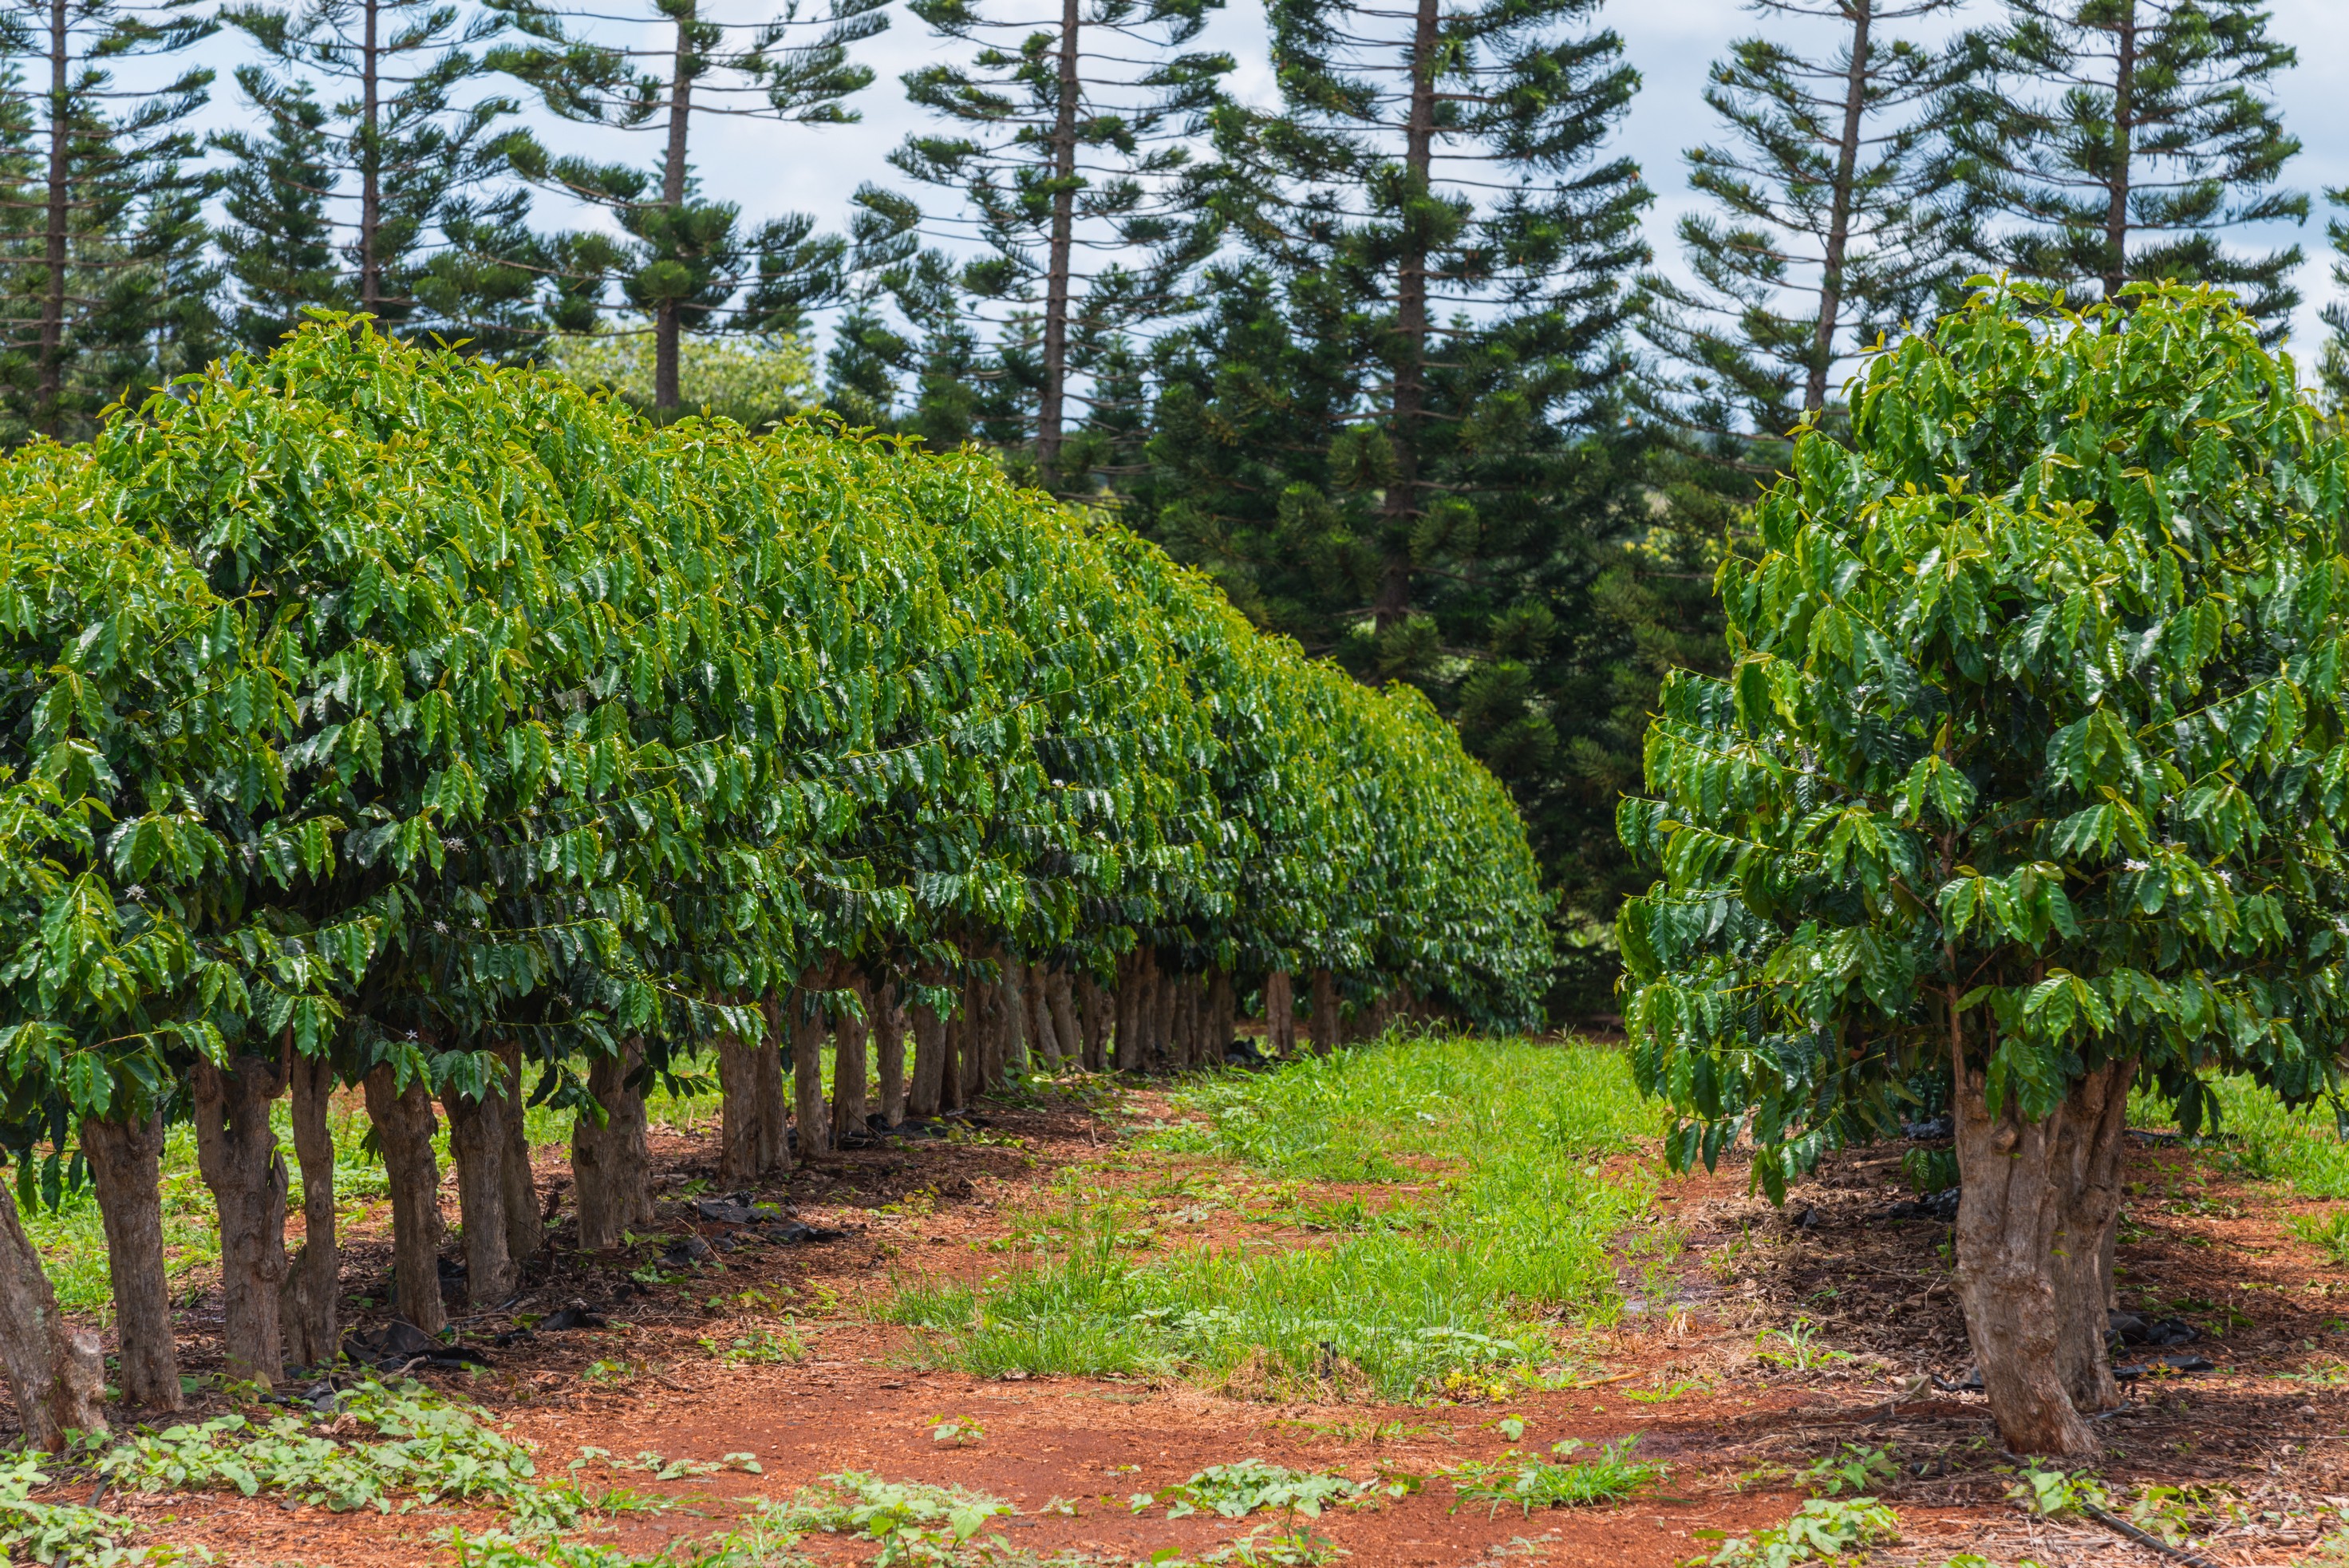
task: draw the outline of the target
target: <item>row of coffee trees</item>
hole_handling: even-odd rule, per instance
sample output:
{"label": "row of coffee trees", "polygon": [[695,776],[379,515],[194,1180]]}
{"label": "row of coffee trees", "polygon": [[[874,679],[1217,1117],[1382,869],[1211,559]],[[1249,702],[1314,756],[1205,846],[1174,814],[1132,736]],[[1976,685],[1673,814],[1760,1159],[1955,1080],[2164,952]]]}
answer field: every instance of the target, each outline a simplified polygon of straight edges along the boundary
{"label": "row of coffee trees", "polygon": [[[441,1326],[434,1106],[448,1117],[471,1299],[503,1300],[546,1223],[522,1140],[525,1104],[569,1106],[579,1243],[605,1247],[650,1217],[644,1095],[661,1076],[716,1064],[727,1181],[750,1183],[899,1115],[954,1107],[1022,1064],[1155,1070],[1221,1060],[1237,1012],[1260,1006],[1273,1044],[1329,1044],[1405,1010],[1497,1027],[1528,1018],[1549,962],[1535,869],[1509,801],[1415,694],[1368,690],[1248,628],[1213,590],[1131,536],[1010,488],[978,456],[936,458],[809,427],[755,440],[721,422],[655,427],[557,379],[421,352],[333,321],[119,418],[88,447],[34,447],[0,470],[0,1080],[22,1194],[57,1160],[85,1162],[105,1216],[127,1400],[166,1408],[179,1402],[157,1196],[163,1129],[187,1118],[219,1213],[228,1366],[262,1382],[333,1355],[338,1334],[330,1094],[361,1085],[391,1186],[398,1307],[422,1329]],[[36,1440],[101,1424],[96,1347],[61,1320],[5,1192],[0,1200],[0,1357]],[[299,1182],[288,1179],[270,1114],[288,1095]],[[297,1189],[306,1238],[289,1259],[285,1219]]]}

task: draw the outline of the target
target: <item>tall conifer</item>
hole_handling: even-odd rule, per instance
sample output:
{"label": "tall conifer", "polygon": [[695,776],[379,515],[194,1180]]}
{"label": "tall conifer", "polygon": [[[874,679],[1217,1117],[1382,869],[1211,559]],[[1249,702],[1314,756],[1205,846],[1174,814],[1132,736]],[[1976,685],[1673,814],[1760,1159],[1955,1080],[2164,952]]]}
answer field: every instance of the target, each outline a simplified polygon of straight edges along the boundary
{"label": "tall conifer", "polygon": [[1952,270],[1949,228],[1936,200],[1947,166],[1935,155],[1941,63],[1939,51],[1899,32],[1902,25],[1950,10],[1957,0],[1754,0],[1787,36],[1802,22],[1827,21],[1839,35],[1833,54],[1806,55],[1779,36],[1738,39],[1713,67],[1704,97],[1729,136],[1688,151],[1690,183],[1714,209],[1682,217],[1677,232],[1696,287],[1653,280],[1647,335],[1693,379],[1691,402],[1775,439],[1802,414],[1826,409],[1833,367],[1882,334],[1895,334],[1948,286]]}
{"label": "tall conifer", "polygon": [[200,145],[185,122],[205,102],[213,73],[194,67],[152,88],[130,90],[113,73],[127,59],[181,55],[213,29],[179,3],[147,7],[108,0],[16,0],[0,12],[0,50],[13,69],[0,87],[8,177],[0,246],[0,437],[13,441],[33,432],[70,439],[86,431],[103,407],[200,365],[212,349],[214,271],[202,251],[202,206],[212,187],[197,165]]}
{"label": "tall conifer", "polygon": [[2157,279],[2209,283],[2238,290],[2243,306],[2280,337],[2300,296],[2291,279],[2302,256],[2298,245],[2263,253],[2230,249],[2220,238],[2231,227],[2307,216],[2306,195],[2277,188],[2282,167],[2299,150],[2268,93],[2271,78],[2295,62],[2294,50],[2271,37],[2263,0],[2003,0],[2004,22],[1970,33],[1953,62],[1949,126],[1955,175],[1964,182],[1974,251],[1984,265],[2062,287],[2077,302],[2115,297],[2128,282]]}
{"label": "tall conifer", "polygon": [[1638,222],[1649,197],[1634,166],[1607,147],[1638,83],[1613,34],[1590,27],[1596,0],[1492,0],[1458,7],[1423,0],[1405,7],[1275,0],[1271,29],[1283,106],[1273,115],[1217,111],[1224,207],[1252,254],[1217,269],[1202,290],[1208,313],[1164,346],[1149,471],[1134,486],[1150,526],[1174,551],[1215,571],[1250,615],[1372,680],[1406,679],[1428,691],[1517,797],[1554,884],[1606,829],[1613,802],[1595,798],[1566,765],[1583,729],[1605,713],[1604,672],[1592,659],[1590,596],[1621,535],[1646,517],[1622,432],[1620,337],[1633,272],[1647,259]]}
{"label": "tall conifer", "polygon": [[[516,109],[511,99],[471,89],[484,72],[477,48],[498,29],[496,20],[435,0],[301,0],[291,7],[256,3],[232,5],[222,16],[249,36],[264,59],[236,73],[244,99],[267,123],[266,136],[236,131],[215,138],[233,161],[230,180],[240,210],[225,240],[245,298],[238,318],[248,332],[263,331],[271,318],[298,321],[300,305],[341,305],[372,315],[388,329],[479,341],[483,320],[497,318],[512,282],[481,268],[463,249],[482,210],[502,212],[515,200],[515,190],[496,188],[508,162],[499,125]],[[334,259],[330,275],[315,265],[313,230],[322,220],[330,229]],[[298,275],[307,275],[317,294],[307,301],[290,298]]]}
{"label": "tall conifer", "polygon": [[651,168],[551,153],[533,143],[518,148],[517,166],[530,178],[607,211],[631,243],[606,257],[627,306],[649,318],[656,343],[655,410],[664,417],[679,410],[678,344],[686,330],[796,331],[804,310],[835,293],[843,244],[816,235],[812,219],[793,213],[745,228],[738,206],[704,197],[694,176],[691,151],[695,118],[732,117],[804,124],[845,124],[860,118],[842,102],[873,81],[873,70],[850,61],[851,47],[886,27],[881,0],[832,0],[824,18],[802,22],[792,6],[781,17],[752,24],[720,23],[707,16],[698,0],[652,0],[641,20],[666,32],[646,46],[605,40],[617,18],[602,10],[572,11],[535,0],[492,0],[527,40],[492,51],[492,63],[536,89],[550,112],[576,122],[662,133],[661,161]]}
{"label": "tall conifer", "polygon": [[[1213,247],[1216,234],[1192,150],[1235,62],[1229,55],[1192,48],[1218,0],[911,0],[915,15],[967,52],[961,61],[926,66],[904,78],[911,100],[952,123],[949,134],[911,136],[891,161],[916,179],[958,191],[987,256],[966,270],[965,291],[996,314],[999,379],[1028,408],[1020,438],[1042,483],[1053,488],[1083,488],[1090,451],[1063,452],[1076,425],[1071,401],[1094,402],[1104,383],[1081,393],[1095,371],[1116,371],[1134,330],[1175,313],[1184,279]],[[1099,410],[1115,421],[1131,417],[1131,407]],[[1131,378],[1114,389],[1130,404]]]}

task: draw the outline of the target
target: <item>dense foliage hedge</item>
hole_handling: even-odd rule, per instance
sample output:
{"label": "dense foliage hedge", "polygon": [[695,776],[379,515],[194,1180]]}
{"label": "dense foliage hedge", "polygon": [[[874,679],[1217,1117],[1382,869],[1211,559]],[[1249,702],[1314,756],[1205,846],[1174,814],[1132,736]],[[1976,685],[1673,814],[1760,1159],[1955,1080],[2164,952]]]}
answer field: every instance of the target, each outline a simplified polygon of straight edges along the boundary
{"label": "dense foliage hedge", "polygon": [[689,1044],[740,1020],[714,1001],[787,989],[822,957],[909,970],[998,949],[1100,971],[1141,942],[1239,974],[1330,969],[1358,996],[1397,989],[1485,1026],[1526,1019],[1549,963],[1534,867],[1510,803],[1415,694],[1367,690],[1247,628],[1210,587],[1130,535],[1012,488],[978,454],[937,458],[804,423],[760,439],[719,421],[655,427],[559,378],[415,350],[346,323],[322,323],[115,420],[89,447],[35,446],[0,466],[1,1054],[18,1117],[119,1116],[167,1097],[185,1064],[277,1041],[367,1062],[521,1036],[550,1065],[627,1037]]}

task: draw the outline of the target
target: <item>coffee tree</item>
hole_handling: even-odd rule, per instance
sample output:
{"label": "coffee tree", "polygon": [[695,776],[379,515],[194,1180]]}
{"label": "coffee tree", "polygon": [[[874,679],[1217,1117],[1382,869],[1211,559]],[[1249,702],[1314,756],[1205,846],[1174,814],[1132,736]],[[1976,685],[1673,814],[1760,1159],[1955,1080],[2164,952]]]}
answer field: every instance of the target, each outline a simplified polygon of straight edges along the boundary
{"label": "coffee tree", "polygon": [[[334,319],[117,418],[88,449],[28,448],[0,472],[0,1131],[28,1197],[80,1157],[96,1176],[127,1345],[124,1392],[136,1404],[176,1403],[155,1160],[166,1125],[188,1119],[220,1214],[228,1363],[260,1381],[336,1355],[338,1262],[325,1099],[337,1083],[363,1086],[391,1189],[397,1310],[428,1333],[443,1326],[436,1123],[447,1117],[471,1302],[502,1301],[550,1242],[523,1134],[526,1102],[573,1110],[571,1245],[607,1249],[651,1220],[646,1090],[715,1066],[723,1101],[723,1177],[748,1185],[867,1131],[867,1058],[877,1041],[883,1120],[965,1103],[1023,1066],[1178,1068],[1221,1061],[1237,1008],[1260,995],[1280,1039],[1302,974],[1320,1048],[1408,1011],[1496,1025],[1529,1016],[1548,961],[1534,867],[1506,795],[1416,696],[1371,691],[1247,628],[1207,583],[1135,538],[1009,486],[982,454],[932,455],[803,423],[757,439],[725,420],[655,424],[561,378],[420,350]],[[37,1263],[0,1206],[0,1351],[44,1441],[95,1419],[95,1351],[57,1333]],[[290,1259],[283,1237],[294,1181],[270,1125],[273,1101],[288,1093],[306,1240]]]}
{"label": "coffee tree", "polygon": [[1726,679],[1676,675],[1646,745],[1651,798],[1624,803],[1621,833],[1663,876],[1619,920],[1638,1072],[1678,1113],[1669,1150],[1682,1168],[1751,1134],[1757,1179],[1774,1197],[1830,1147],[1892,1126],[1905,1079],[1937,1062],[1953,1074],[1961,1196],[1955,1246],[1962,1309],[1999,1430],[2011,1450],[2078,1456],[2099,1451],[2086,1416],[2119,1403],[2105,1346],[2127,1100],[2137,1085],[2169,1096],[2189,1131],[2209,1121],[2208,1074],[2245,1072],[2302,1103],[2337,1083],[2349,889],[2333,822],[2349,803],[2343,661],[2349,630],[2349,562],[2340,556],[2345,454],[2246,317],[2215,292],[2140,287],[2078,317],[2020,285],[1985,289],[1967,308],[1871,360],[1858,387],[1849,450],[1812,431],[1754,514],[1759,553],[1722,575],[1733,669]]}

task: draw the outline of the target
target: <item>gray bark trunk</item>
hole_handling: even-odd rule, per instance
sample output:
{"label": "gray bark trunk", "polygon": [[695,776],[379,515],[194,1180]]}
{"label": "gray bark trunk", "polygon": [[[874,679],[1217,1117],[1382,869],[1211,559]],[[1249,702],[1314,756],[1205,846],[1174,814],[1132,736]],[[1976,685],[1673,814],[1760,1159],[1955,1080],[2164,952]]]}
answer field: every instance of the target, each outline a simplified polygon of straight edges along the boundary
{"label": "gray bark trunk", "polygon": [[364,1082],[368,1111],[387,1171],[393,1213],[394,1275],[398,1310],[409,1324],[428,1334],[438,1334],[447,1324],[439,1279],[438,1256],[442,1236],[437,1159],[432,1142],[436,1125],[431,1096],[422,1081],[411,1081],[404,1091],[395,1090],[393,1068],[387,1064],[371,1069]]}
{"label": "gray bark trunk", "polygon": [[[907,1007],[907,1016],[915,1039],[913,1071],[908,1091],[907,1111],[914,1116],[926,1117],[936,1116],[943,1103],[947,1051],[947,1023],[931,1005],[916,1002]],[[932,973],[922,977],[922,984],[936,985],[938,979]]]}
{"label": "gray bark trunk", "polygon": [[1083,1065],[1092,1072],[1107,1072],[1109,1065],[1107,1052],[1108,1037],[1112,1021],[1112,1009],[1106,1002],[1098,981],[1091,971],[1081,971],[1075,981],[1075,1001],[1079,1012],[1083,1045]]}
{"label": "gray bark trunk", "polygon": [[106,1237],[124,1402],[131,1407],[170,1411],[183,1407],[170,1301],[160,1202],[160,1158],[166,1138],[160,1116],[151,1115],[130,1124],[84,1120],[80,1143],[92,1177]]}
{"label": "gray bark trunk", "polygon": [[802,989],[787,1001],[793,1069],[794,1115],[797,1136],[797,1158],[802,1164],[831,1151],[830,1112],[824,1095],[823,1049],[830,1025],[816,992],[830,984],[828,971],[812,971],[802,978]]}
{"label": "gray bark trunk", "polygon": [[21,1224],[9,1183],[0,1181],[0,1359],[29,1445],[55,1453],[66,1448],[73,1432],[102,1437],[108,1429],[102,1408],[103,1365],[96,1334],[72,1327],[58,1309],[52,1286]]}
{"label": "gray bark trunk", "polygon": [[1956,1146],[1962,1184],[1955,1231],[1959,1296],[1994,1420],[2010,1452],[2087,1457],[2102,1454],[2102,1444],[2084,1416],[2116,1407],[2121,1401],[2106,1353],[2107,1261],[2118,1208],[2120,1156],[2133,1062],[2111,1063],[2076,1084],[2055,1112],[2044,1121],[2024,1122],[2011,1101],[1994,1116],[1987,1106],[1984,1075],[1954,1050]]}
{"label": "gray bark trunk", "polygon": [[290,1121],[301,1177],[305,1240],[287,1270],[279,1312],[288,1365],[306,1368],[332,1366],[339,1357],[339,1258],[334,1191],[335,1153],[328,1120],[329,1103],[336,1075],[327,1062],[297,1054],[292,1063]]}
{"label": "gray bark trunk", "polygon": [[762,1179],[789,1171],[792,1166],[783,1082],[783,1064],[792,1052],[785,1001],[770,992],[762,1001],[762,1012],[767,1025],[767,1044],[753,1056],[751,1067],[754,1101],[757,1107],[758,1167]]}
{"label": "gray bark trunk", "polygon": [[200,1175],[214,1197],[219,1220],[224,1317],[223,1356],[231,1378],[274,1386],[285,1376],[280,1301],[286,1268],[284,1236],[288,1179],[270,1121],[269,1105],[287,1085],[286,1049],[276,1060],[247,1055],[236,1057],[227,1072],[199,1057],[191,1073]]}
{"label": "gray bark trunk", "polygon": [[1316,1054],[1328,1056],[1341,1042],[1341,1022],[1334,977],[1330,971],[1325,969],[1312,971],[1309,1028],[1311,1044]]}
{"label": "gray bark trunk", "polygon": [[1266,1031],[1266,1049],[1268,1054],[1285,1058],[1295,1053],[1296,1027],[1293,987],[1290,974],[1285,971],[1275,971],[1267,975],[1263,993],[1263,1004]]}
{"label": "gray bark trunk", "polygon": [[880,1111],[885,1126],[895,1127],[904,1120],[907,1107],[905,1044],[907,1021],[896,981],[888,979],[876,988],[874,1033],[881,1103]]}
{"label": "gray bark trunk", "polygon": [[467,1300],[474,1308],[494,1306],[512,1293],[518,1279],[508,1247],[502,1166],[506,1139],[503,1097],[493,1089],[479,1098],[451,1089],[445,1088],[440,1100],[450,1121],[450,1148],[457,1168],[461,1234],[467,1273]]}
{"label": "gray bark trunk", "polygon": [[574,1122],[572,1147],[574,1189],[579,1210],[579,1244],[584,1250],[606,1251],[619,1246],[628,1229],[650,1226],[653,1217],[642,1088],[627,1082],[642,1063],[641,1047],[632,1041],[620,1056],[597,1056],[591,1064],[587,1087],[605,1115],[602,1124],[583,1110]]}
{"label": "gray bark trunk", "polygon": [[728,1192],[754,1187],[764,1172],[761,1113],[757,1070],[762,1048],[730,1033],[720,1036],[717,1044],[718,1071],[721,1098],[721,1134],[719,1169],[719,1186]]}
{"label": "gray bark trunk", "polygon": [[863,1018],[843,1015],[835,1023],[832,1118],[832,1147],[840,1147],[847,1137],[864,1138],[867,1131],[868,1038],[874,1008],[874,988],[863,974],[854,975],[850,982],[865,1014]]}
{"label": "gray bark trunk", "polygon": [[500,1054],[504,1077],[504,1142],[501,1166],[508,1254],[519,1274],[522,1267],[543,1250],[546,1241],[531,1159],[532,1153],[526,1126],[526,1090],[520,1043],[511,1044]]}

